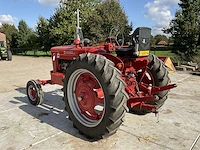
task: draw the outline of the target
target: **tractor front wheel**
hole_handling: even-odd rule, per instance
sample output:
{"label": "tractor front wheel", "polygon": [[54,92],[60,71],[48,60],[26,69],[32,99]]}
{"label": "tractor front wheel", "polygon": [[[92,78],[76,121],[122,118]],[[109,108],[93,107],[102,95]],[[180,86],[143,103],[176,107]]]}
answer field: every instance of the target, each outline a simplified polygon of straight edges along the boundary
{"label": "tractor front wheel", "polygon": [[120,72],[115,68],[113,63],[105,57],[97,54],[87,53],[89,54],[82,54],[75,60],[71,64],[67,69],[64,81],[64,100],[66,105],[66,109],[72,122],[77,129],[88,138],[98,139],[106,137],[116,132],[120,125],[122,124],[125,113],[127,109],[126,104],[126,100],[129,98],[125,91],[125,85],[123,81],[120,77]]}
{"label": "tractor front wheel", "polygon": [[29,81],[28,82],[26,88],[27,96],[29,100],[32,105],[38,105],[42,103],[44,98],[44,94],[41,86],[39,82],[35,80],[31,80]]}

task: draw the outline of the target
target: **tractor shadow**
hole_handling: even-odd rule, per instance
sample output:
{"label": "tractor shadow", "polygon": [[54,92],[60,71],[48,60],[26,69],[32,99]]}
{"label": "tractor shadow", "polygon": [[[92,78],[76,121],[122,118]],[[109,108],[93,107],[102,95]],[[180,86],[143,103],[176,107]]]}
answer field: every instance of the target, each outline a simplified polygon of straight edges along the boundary
{"label": "tractor shadow", "polygon": [[[15,90],[25,95],[21,97],[14,97],[14,99],[20,101],[21,105],[18,107],[22,110],[33,117],[33,119],[38,119],[41,124],[44,123],[48,124],[49,125],[73,136],[81,139],[87,141],[92,142],[95,140],[88,139],[84,136],[80,134],[78,130],[73,127],[73,123],[69,120],[67,111],[66,113],[64,101],[62,99],[62,91],[59,89],[57,89],[53,91],[48,92],[44,92],[44,100],[42,104],[37,106],[32,105],[29,101],[26,94],[26,88],[17,88]],[[11,103],[16,104],[18,104],[14,101],[10,101]]]}
{"label": "tractor shadow", "polygon": [[[15,105],[19,105],[18,107],[26,113],[33,117],[31,118],[34,120],[38,119],[41,124],[45,123],[57,129],[75,137],[92,143],[97,141],[94,139],[88,139],[83,135],[80,134],[78,130],[73,127],[73,123],[69,120],[68,115],[68,114],[65,110],[65,105],[63,101],[62,100],[62,93],[60,89],[56,89],[52,91],[48,92],[44,92],[44,100],[42,104],[37,106],[32,105],[29,101],[26,94],[26,88],[21,88],[21,87],[14,89],[18,92],[23,96],[18,97],[14,97],[14,99],[9,102]],[[127,134],[131,135],[139,140],[140,136],[130,132],[129,131],[128,129],[118,129]],[[171,148],[156,142],[147,140],[144,139],[144,141],[154,144],[158,145],[166,149],[172,150]],[[29,119],[31,123],[32,121],[30,120],[30,116]],[[40,128],[39,125],[38,128]]]}

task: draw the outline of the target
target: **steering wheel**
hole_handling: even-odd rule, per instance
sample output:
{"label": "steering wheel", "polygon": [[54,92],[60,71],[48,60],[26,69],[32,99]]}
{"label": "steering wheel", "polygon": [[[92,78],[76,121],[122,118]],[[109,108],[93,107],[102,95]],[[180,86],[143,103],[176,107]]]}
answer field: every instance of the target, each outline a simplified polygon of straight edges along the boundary
{"label": "steering wheel", "polygon": [[122,47],[124,44],[124,35],[122,31],[117,28],[112,28],[109,35],[110,39],[109,37],[111,43],[113,43],[112,39],[114,39],[114,41],[117,45],[118,46]]}

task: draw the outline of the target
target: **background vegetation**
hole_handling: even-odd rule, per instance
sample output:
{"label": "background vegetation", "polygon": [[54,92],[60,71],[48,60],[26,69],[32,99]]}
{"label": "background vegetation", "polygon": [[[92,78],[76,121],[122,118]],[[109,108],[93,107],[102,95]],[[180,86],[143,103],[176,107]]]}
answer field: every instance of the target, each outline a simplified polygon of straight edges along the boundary
{"label": "background vegetation", "polygon": [[[119,0],[83,0],[79,2],[75,0],[70,1],[66,0],[61,0],[59,7],[55,8],[55,13],[49,18],[45,18],[41,16],[38,17],[38,21],[35,29],[31,29],[24,20],[20,20],[17,27],[9,24],[2,24],[0,31],[6,34],[8,48],[11,48],[14,54],[37,55],[50,55],[50,49],[52,46],[59,45],[71,44],[75,38],[76,18],[76,9],[80,8],[80,25],[83,31],[85,37],[94,42],[97,41],[102,40],[109,36],[111,30],[120,31],[124,33],[127,42],[129,39],[129,34],[133,29],[132,23],[129,23],[126,13],[120,5]],[[157,55],[163,55],[177,58],[183,60],[190,61],[195,55],[199,55],[200,43],[200,0],[189,0],[191,1],[180,0],[180,8],[176,13],[175,18],[171,22],[169,28],[163,30],[164,33],[169,33],[168,37],[164,35],[158,35],[152,36],[151,44],[153,53]],[[157,45],[160,41],[164,41],[168,44],[166,46],[158,47]]]}
{"label": "background vegetation", "polygon": [[171,21],[170,25],[171,26],[167,29],[162,30],[166,33],[170,33],[171,34],[174,41],[174,46],[178,48],[173,50],[173,52],[180,56],[182,59],[190,61],[194,56],[199,54],[200,44],[200,0],[180,0],[180,1],[179,5],[181,9],[176,11],[175,18]]}

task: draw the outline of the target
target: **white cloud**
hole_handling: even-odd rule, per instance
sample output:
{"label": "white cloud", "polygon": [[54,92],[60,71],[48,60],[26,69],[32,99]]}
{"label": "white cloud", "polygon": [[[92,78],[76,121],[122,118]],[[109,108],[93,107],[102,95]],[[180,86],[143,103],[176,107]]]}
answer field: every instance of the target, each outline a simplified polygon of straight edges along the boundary
{"label": "white cloud", "polygon": [[2,25],[2,23],[14,24],[14,22],[17,18],[12,16],[9,14],[7,15],[0,15],[0,25]]}
{"label": "white cloud", "polygon": [[146,9],[147,7],[147,10],[145,14],[145,17],[151,19],[154,23],[155,21],[155,26],[152,27],[152,32],[154,35],[158,34],[162,34],[164,33],[160,30],[167,27],[168,27],[170,22],[173,18],[174,17],[171,12],[170,9],[170,8],[174,6],[178,6],[178,3],[181,1],[179,0],[155,0],[152,2],[148,2],[145,6]]}
{"label": "white cloud", "polygon": [[50,6],[57,6],[59,4],[60,0],[38,0],[39,3],[43,5]]}

